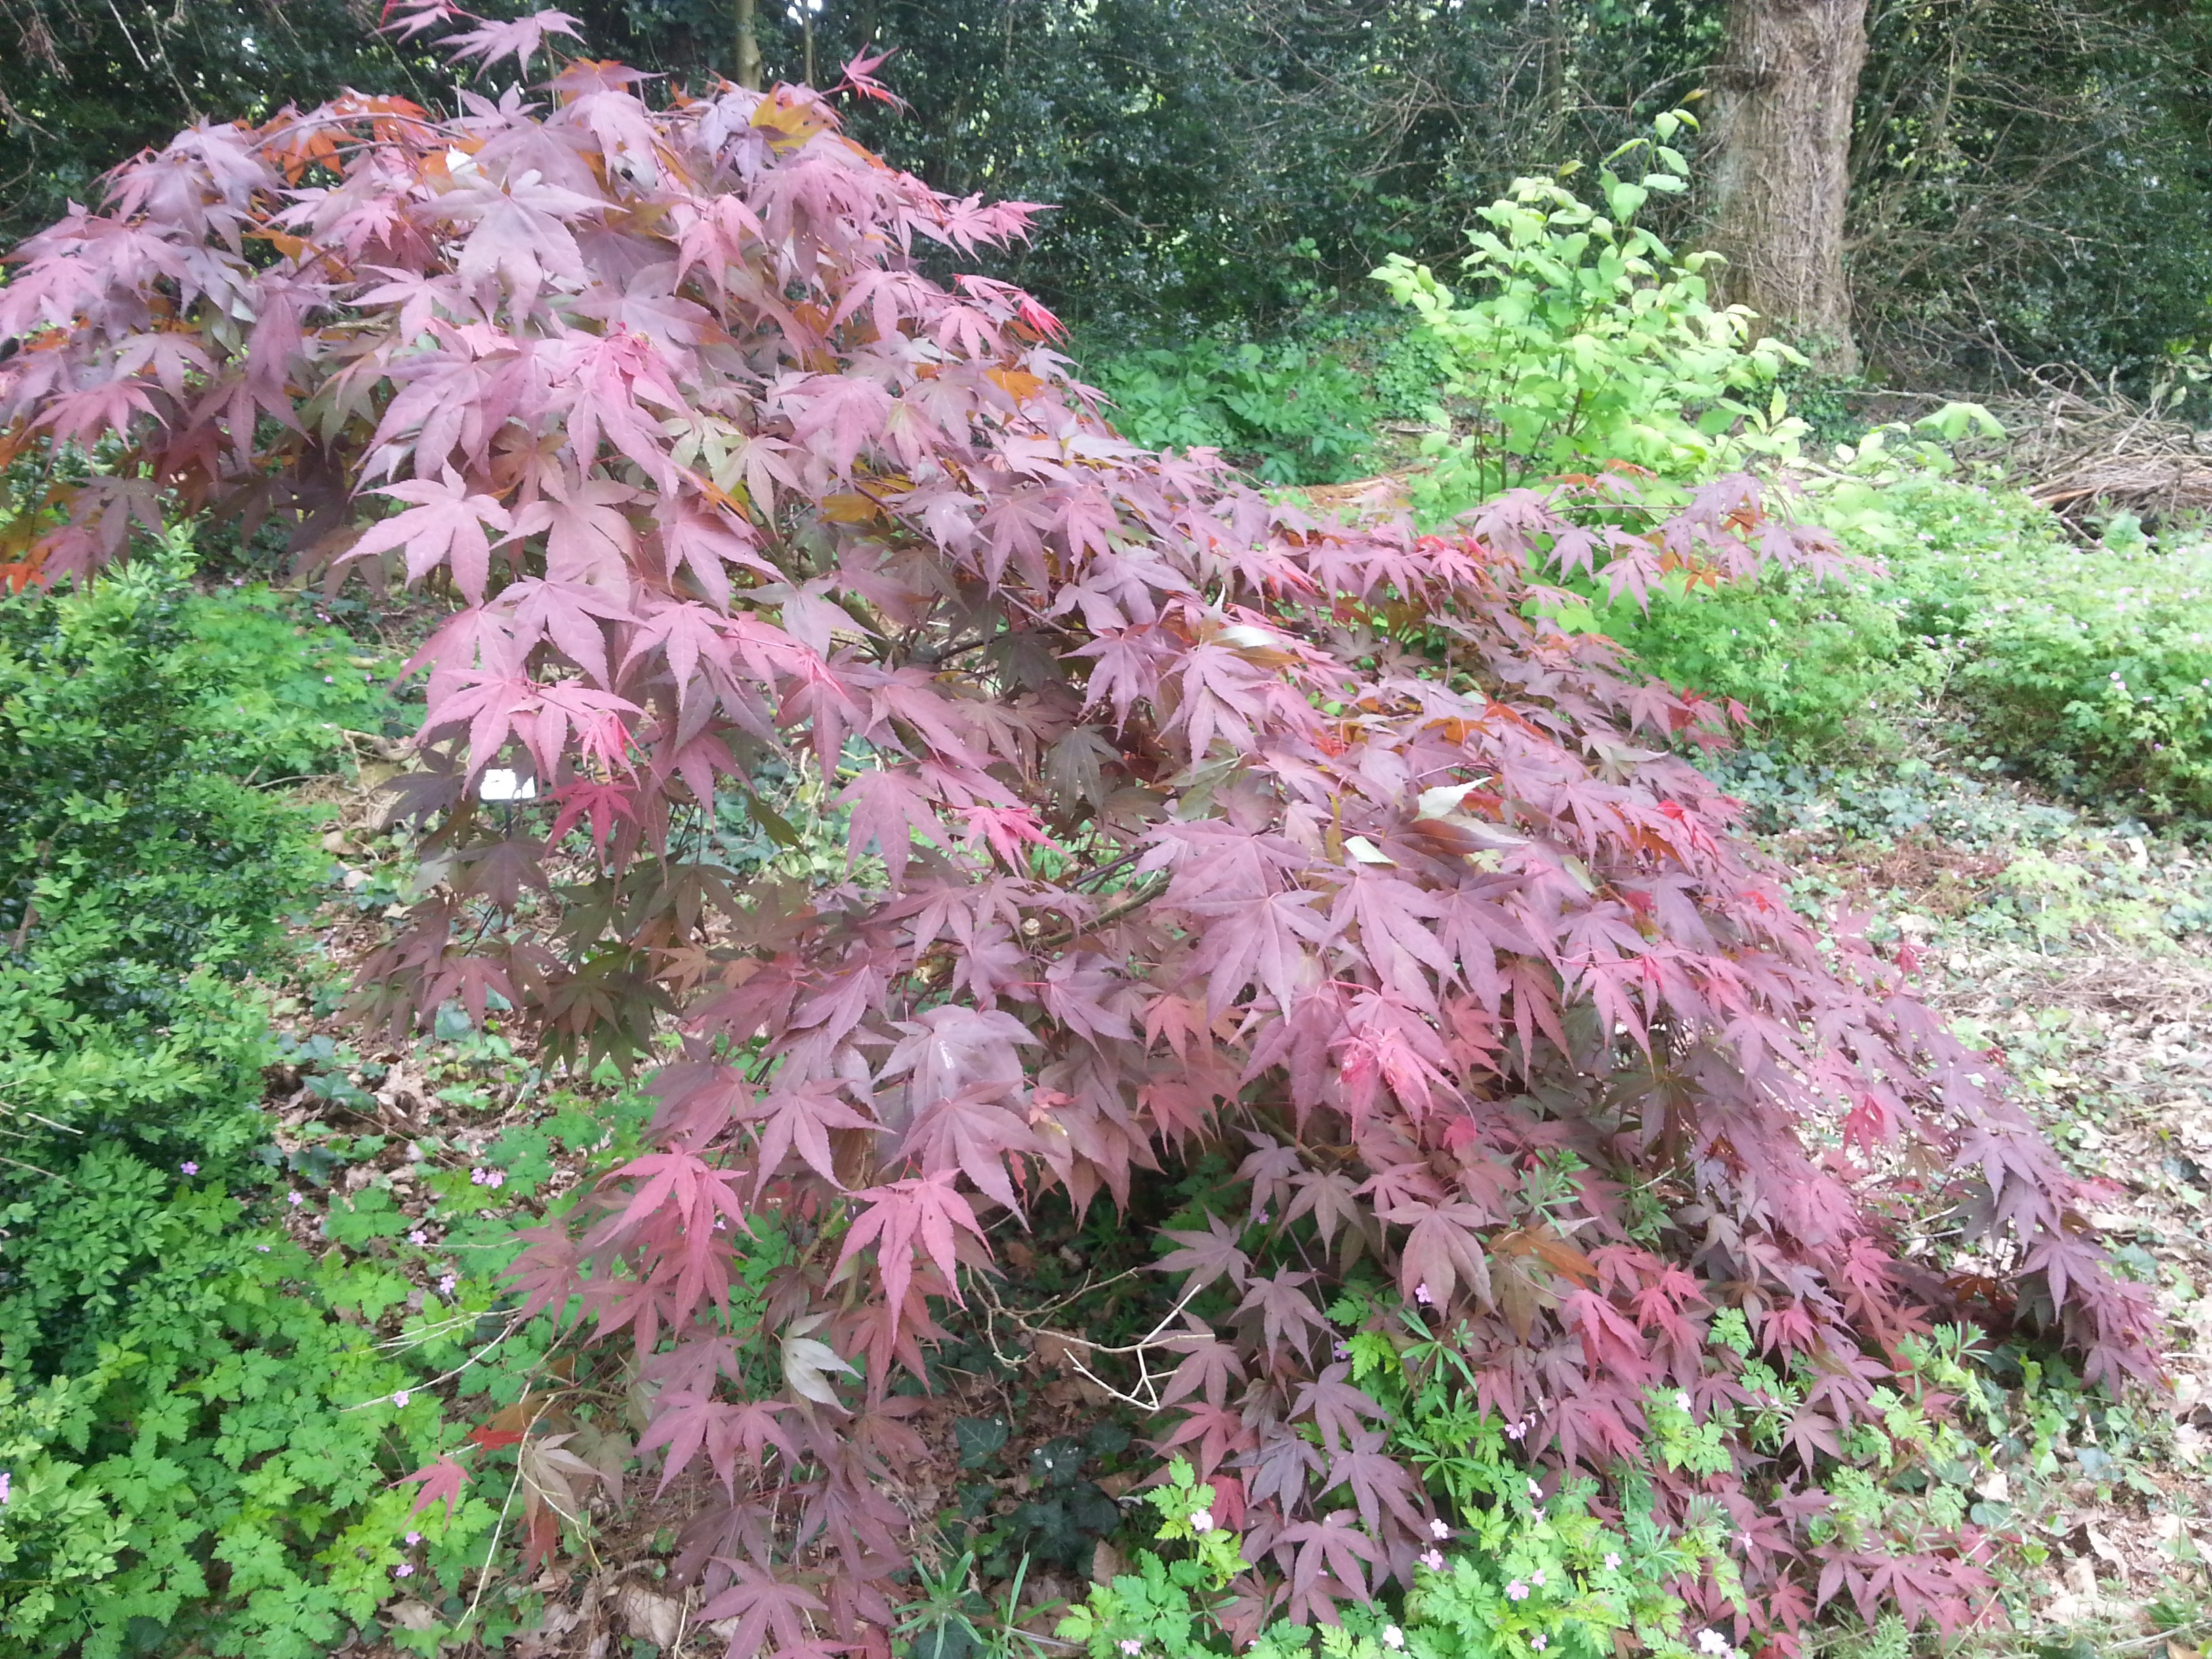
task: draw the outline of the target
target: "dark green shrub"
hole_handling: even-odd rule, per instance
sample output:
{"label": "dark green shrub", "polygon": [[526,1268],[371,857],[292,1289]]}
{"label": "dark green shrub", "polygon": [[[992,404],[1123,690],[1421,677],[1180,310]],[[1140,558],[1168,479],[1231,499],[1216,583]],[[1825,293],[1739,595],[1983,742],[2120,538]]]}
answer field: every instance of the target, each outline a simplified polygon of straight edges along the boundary
{"label": "dark green shrub", "polygon": [[1175,346],[1091,353],[1085,371],[1111,400],[1110,418],[1121,434],[1152,448],[1213,447],[1267,482],[1291,485],[1340,483],[1374,467],[1382,421],[1416,415],[1432,399],[1444,362],[1434,341],[1396,316],[1333,316],[1309,312],[1282,336],[1267,343],[1207,337]]}
{"label": "dark green shrub", "polygon": [[375,695],[338,635],[297,628],[267,594],[196,595],[177,571],[148,565],[85,590],[0,599],[0,1107],[17,1169],[0,1172],[0,1196],[36,1169],[60,1175],[83,1145],[121,1145],[161,1167],[188,1159],[213,1167],[253,1139],[264,1026],[237,987],[286,961],[285,917],[308,894],[319,872],[301,810],[252,782],[325,765],[343,727],[375,718]]}

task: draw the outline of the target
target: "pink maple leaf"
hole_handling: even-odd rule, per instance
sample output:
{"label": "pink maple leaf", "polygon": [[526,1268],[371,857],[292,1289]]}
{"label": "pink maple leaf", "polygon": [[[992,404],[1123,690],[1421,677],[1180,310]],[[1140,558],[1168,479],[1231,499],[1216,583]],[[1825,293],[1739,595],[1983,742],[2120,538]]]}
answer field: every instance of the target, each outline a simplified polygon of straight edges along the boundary
{"label": "pink maple leaf", "polygon": [[442,1455],[434,1462],[401,1478],[392,1485],[418,1484],[420,1488],[410,1512],[418,1515],[434,1503],[443,1502],[447,1508],[449,1520],[456,1509],[462,1490],[471,1479],[465,1468],[451,1457]]}

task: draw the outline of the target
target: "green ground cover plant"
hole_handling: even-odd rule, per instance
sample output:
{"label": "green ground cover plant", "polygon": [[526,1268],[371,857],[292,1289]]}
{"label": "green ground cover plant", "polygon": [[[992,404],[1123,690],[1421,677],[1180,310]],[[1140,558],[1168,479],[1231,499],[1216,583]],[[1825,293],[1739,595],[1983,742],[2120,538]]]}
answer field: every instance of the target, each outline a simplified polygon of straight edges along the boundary
{"label": "green ground cover plant", "polygon": [[1226,335],[1141,349],[1083,351],[1084,373],[1107,396],[1116,429],[1136,442],[1155,448],[1215,448],[1268,483],[1334,484],[1375,470],[1389,447],[1383,423],[1424,419],[1446,366],[1444,349],[1433,333],[1408,325],[1402,313],[1330,311],[1310,305],[1279,334],[1261,341]]}
{"label": "green ground cover plant", "polygon": [[[516,1218],[561,1210],[545,1188],[558,1160],[635,1144],[652,1103],[611,1086],[553,1089],[498,1035],[459,1024],[416,1055],[449,1125],[404,1140],[358,1130],[383,1069],[325,1035],[283,1031],[269,1055],[319,1114],[258,1148],[240,1176],[156,1170],[115,1149],[81,1159],[73,1182],[9,1210],[10,1244],[28,1227],[40,1243],[12,1255],[0,1316],[66,1333],[59,1364],[0,1372],[0,1466],[9,1483],[0,1512],[0,1656],[35,1659],[68,1646],[89,1658],[181,1650],[307,1659],[364,1629],[425,1656],[469,1638],[496,1642],[538,1621],[543,1600],[514,1570],[589,1532],[586,1498],[621,1486],[630,1453],[622,1391],[559,1356],[551,1318],[518,1320],[497,1277],[519,1249]],[[41,1300],[48,1285],[79,1292],[88,1280],[106,1293]],[[780,1261],[763,1247],[756,1280]]]}
{"label": "green ground cover plant", "polygon": [[1966,477],[1924,436],[1893,432],[1870,434],[1838,470],[1805,477],[1801,512],[1880,566],[1880,573],[1820,586],[1771,578],[1734,592],[1685,593],[1677,584],[1644,615],[1620,605],[1597,608],[1589,623],[1620,640],[1662,678],[1742,702],[1769,738],[1809,759],[1898,751],[1902,724],[1934,714],[1951,726],[1959,745],[2050,790],[2160,823],[2212,817],[2212,549],[2179,536],[2164,544],[2121,535],[2084,545],[2066,525],[2001,477]]}
{"label": "green ground cover plant", "polygon": [[1930,640],[1954,661],[1948,686],[1978,742],[2025,775],[2075,798],[2106,801],[2152,820],[2212,817],[2212,548],[2203,544],[2075,547],[2051,532],[2021,542],[2026,558],[2003,559],[1996,550],[1917,562],[1905,622],[1907,635]]}

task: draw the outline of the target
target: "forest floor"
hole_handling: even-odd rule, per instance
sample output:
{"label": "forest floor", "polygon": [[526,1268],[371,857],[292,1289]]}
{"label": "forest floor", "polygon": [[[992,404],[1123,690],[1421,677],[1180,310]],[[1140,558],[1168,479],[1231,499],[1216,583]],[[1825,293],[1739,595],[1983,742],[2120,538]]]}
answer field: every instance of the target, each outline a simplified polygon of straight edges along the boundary
{"label": "forest floor", "polygon": [[[2160,1659],[2195,1659],[2212,1637],[2212,849],[2150,836],[2140,824],[2062,810],[1938,759],[1887,769],[1878,775],[1751,779],[1747,789],[1766,848],[1796,872],[1792,894],[1807,908],[1829,905],[1866,915],[1870,934],[1911,946],[1918,993],[2009,1067],[2027,1105],[2090,1187],[2089,1222],[2106,1235],[2123,1273],[2154,1286],[2163,1317],[2172,1393],[2102,1407],[2062,1376],[2015,1378],[2009,1419],[1973,1516],[2003,1542],[1997,1562],[2010,1628],[1989,1638],[1990,1650],[2066,1659],[2156,1651]],[[1837,1654],[1865,1650],[1839,1639]]]}

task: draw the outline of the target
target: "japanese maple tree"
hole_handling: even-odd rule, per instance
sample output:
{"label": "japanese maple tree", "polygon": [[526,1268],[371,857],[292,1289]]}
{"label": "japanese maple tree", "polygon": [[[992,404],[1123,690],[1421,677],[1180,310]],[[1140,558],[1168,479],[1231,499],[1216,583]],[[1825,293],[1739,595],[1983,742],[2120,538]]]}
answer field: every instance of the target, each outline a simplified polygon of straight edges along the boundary
{"label": "japanese maple tree", "polygon": [[[440,112],[357,92],[255,125],[201,125],[117,170],[106,197],[23,245],[0,301],[5,453],[52,479],[15,580],[84,580],[144,531],[202,513],[283,525],[304,567],[438,588],[456,604],[421,654],[428,706],[405,799],[445,878],[369,967],[368,1004],[395,1023],[501,998],[559,1054],[641,1056],[673,1027],[684,1050],[654,1073],[657,1151],[605,1174],[582,1224],[539,1236],[517,1270],[532,1308],[576,1306],[601,1337],[634,1341],[656,1392],[644,1449],[714,1480],[684,1555],[744,1653],[884,1646],[909,1524],[883,1476],[920,1454],[913,1396],[890,1390],[988,1282],[1001,1242],[1044,1196],[1129,1208],[1133,1182],[1206,1147],[1237,1163],[1243,1206],[1161,1242],[1174,1319],[1156,1332],[1156,1440],[1192,1457],[1256,1564],[1229,1613],[1244,1632],[1410,1583],[1436,1515],[1431,1489],[1388,1450],[1322,1310],[1357,1261],[1453,1341],[1543,1480],[1639,1462],[1650,1389],[1725,1406],[1741,1393],[1706,1337],[1721,1310],[1739,1310],[1765,1355],[1815,1375],[1777,1455],[1734,1439],[1722,1474],[1650,1468],[1662,1520],[1717,1498],[1738,1529],[1749,1631],[1787,1634],[1832,1594],[1960,1623],[1984,1579],[1972,1530],[1909,1540],[1818,1528],[1825,1475],[1917,1330],[1991,1293],[1905,1258],[1872,1182],[1910,1185],[2107,1382],[2151,1370],[2152,1313],[2086,1234],[2066,1175],[1981,1056],[1963,1050],[1859,937],[1808,927],[1674,739],[1719,741],[1725,713],[1626,672],[1610,644],[1542,621],[1547,576],[1582,570],[1635,593],[1664,570],[1721,579],[1835,557],[1739,477],[1647,514],[1624,478],[1508,495],[1438,537],[1267,500],[1207,457],[1149,454],[1117,438],[1058,352],[1054,318],[1004,283],[924,271],[1028,233],[1030,206],[945,198],[841,135],[838,98],[889,96],[857,59],[839,88],[659,93],[619,64],[556,56],[571,19],[490,23],[416,0],[400,27],[462,26],[458,56],[547,77]],[[849,876],[827,888],[740,881],[700,851],[716,813],[761,811],[753,782],[769,759],[814,773],[849,814]],[[757,1332],[720,1316],[750,1217],[778,1209],[799,1244]],[[520,811],[482,811],[477,784],[496,765],[537,781]],[[747,1384],[759,1344],[780,1344],[779,1388]],[[452,1462],[417,1474],[426,1504],[459,1492]],[[1681,1588],[1711,1618],[1728,1612],[1710,1581]]]}

